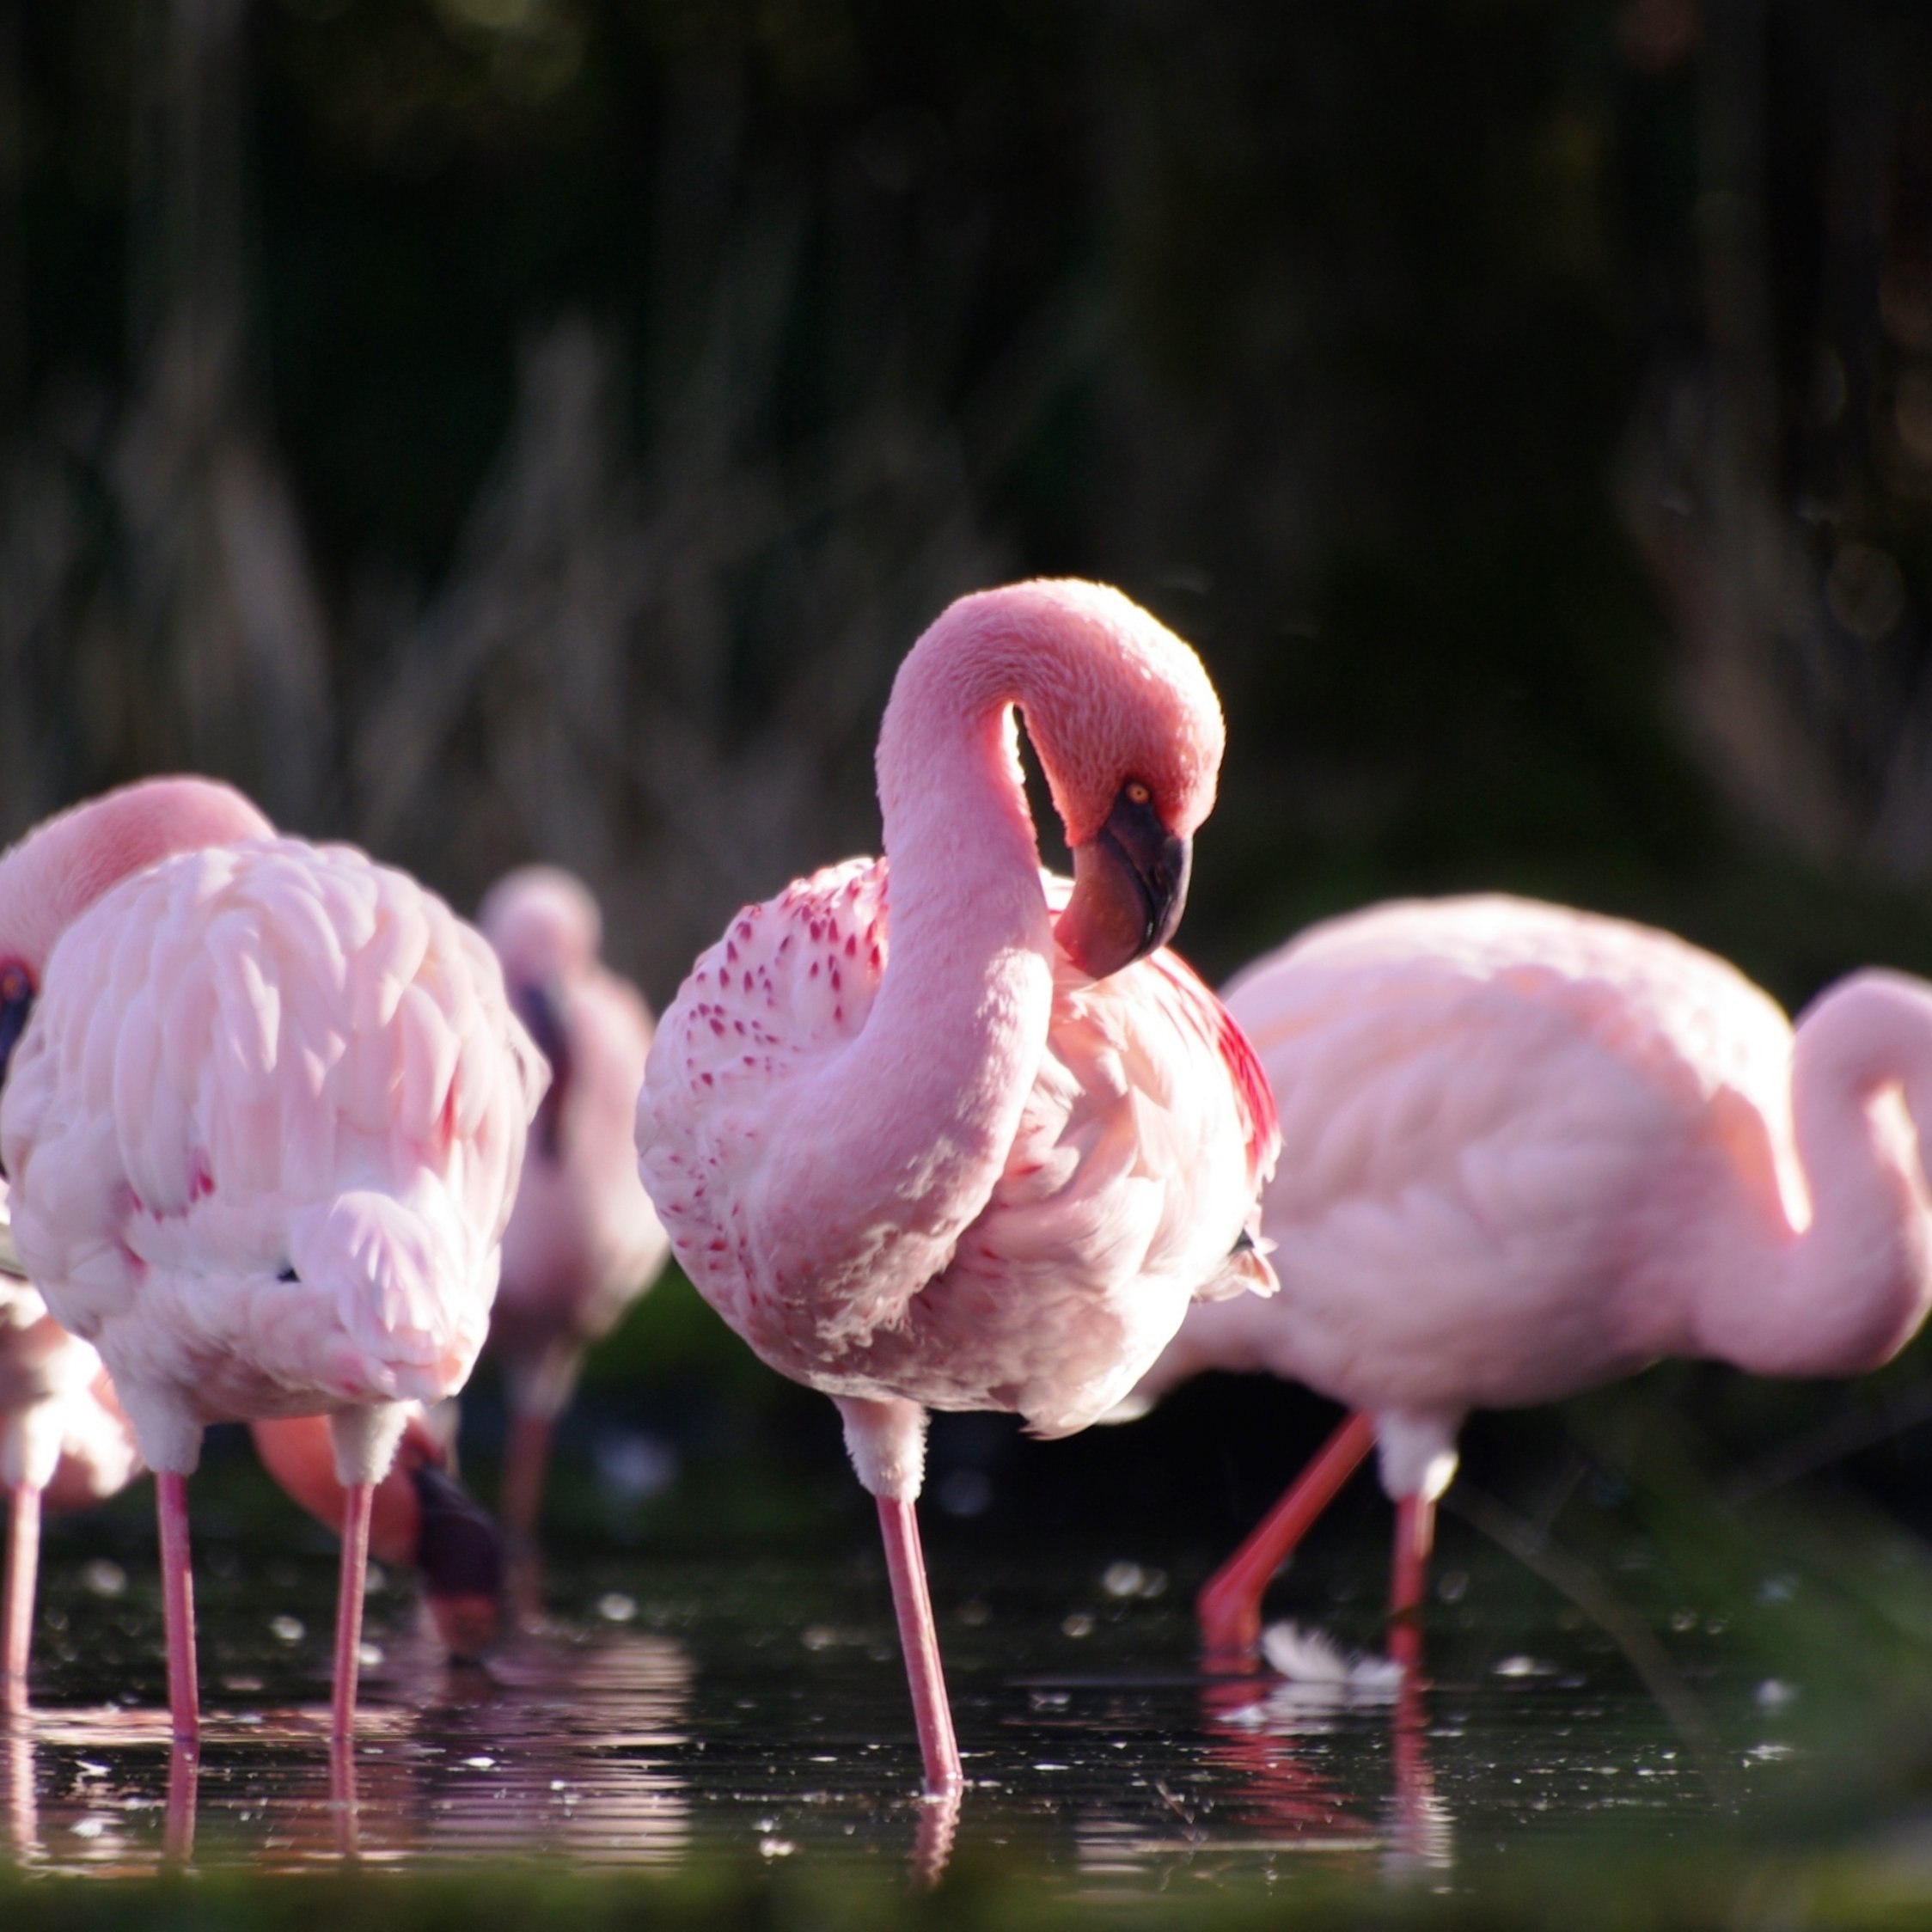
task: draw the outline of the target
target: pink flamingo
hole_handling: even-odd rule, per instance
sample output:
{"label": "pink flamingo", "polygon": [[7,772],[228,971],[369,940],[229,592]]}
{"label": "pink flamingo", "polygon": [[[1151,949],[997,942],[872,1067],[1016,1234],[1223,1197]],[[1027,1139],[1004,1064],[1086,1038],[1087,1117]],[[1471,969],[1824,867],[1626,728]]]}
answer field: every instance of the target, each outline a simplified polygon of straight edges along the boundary
{"label": "pink flamingo", "polygon": [[131,1480],[139,1465],[131,1436],[96,1351],[58,1326],[28,1281],[0,1270],[0,1481],[8,1491],[9,1519],[3,1587],[0,1587],[0,1710],[11,1716],[25,1713],[42,1507],[80,1507],[114,1494]]}
{"label": "pink flamingo", "polygon": [[586,1348],[609,1331],[662,1269],[670,1245],[639,1177],[632,1128],[652,1033],[649,1010],[638,989],[600,963],[601,911],[583,883],[559,868],[532,865],[506,875],[486,896],[477,921],[499,956],[511,1002],[550,1064],[551,1082],[533,1122],[515,1208],[504,1238],[502,1277],[491,1319],[491,1347],[502,1359],[511,1420],[502,1505],[512,1545],[526,1549],[534,1542],[552,1429],[573,1392]]}
{"label": "pink flamingo", "polygon": [[[1245,1234],[1276,1142],[1266,1085],[1238,1028],[1165,944],[1182,909],[1191,835],[1210,809],[1223,740],[1217,700],[1192,651],[1116,590],[1074,582],[1040,582],[962,598],[940,616],[904,661],[884,714],[877,760],[887,859],[835,865],[743,912],[697,964],[661,1024],[637,1114],[641,1171],[681,1262],[699,1289],[767,1363],[835,1397],[858,1477],[877,1500],[929,1793],[957,1801],[962,1781],[914,1514],[928,1408],[1017,1410],[1042,1436],[1076,1431],[1103,1414],[1152,1360],[1195,1295],[1271,1290],[1273,1278]],[[1014,705],[1021,706],[1074,855],[1075,883],[1043,882],[1018,755]]]}
{"label": "pink flamingo", "polygon": [[462,1385],[481,1342],[526,1129],[544,1079],[486,943],[417,883],[350,849],[278,838],[256,810],[230,789],[190,778],[129,786],[48,821],[0,859],[1,1140],[21,1259],[58,1320],[99,1349],[157,1483],[171,1713],[176,1739],[191,1750],[199,1736],[185,1485],[210,1420],[326,1412],[346,1495],[333,1733],[351,1735],[372,1487],[390,1464],[411,1399],[436,1401]]}
{"label": "pink flamingo", "polygon": [[1134,1399],[1137,1406],[1203,1367],[1263,1370],[1304,1383],[1354,1411],[1198,1599],[1207,1650],[1232,1662],[1252,1655],[1266,1583],[1372,1446],[1397,1509],[1391,1651],[1413,1666],[1436,1501],[1455,1473],[1457,1432],[1468,1409],[1548,1402],[1627,1374],[1666,1354],[1714,1358],[1764,1376],[1851,1375],[1877,1367],[1914,1334],[1932,1300],[1932,1233],[1924,1133],[1932,1131],[1932,987],[1896,974],[1862,971],[1825,991],[1794,1028],[1774,1001],[1727,963],[1665,932],[1556,907],[1497,896],[1387,904],[1318,926],[1238,975],[1226,998],[1256,1042],[1281,1107],[1285,1152],[1263,1211],[1282,1291],[1271,1302],[1195,1308]]}

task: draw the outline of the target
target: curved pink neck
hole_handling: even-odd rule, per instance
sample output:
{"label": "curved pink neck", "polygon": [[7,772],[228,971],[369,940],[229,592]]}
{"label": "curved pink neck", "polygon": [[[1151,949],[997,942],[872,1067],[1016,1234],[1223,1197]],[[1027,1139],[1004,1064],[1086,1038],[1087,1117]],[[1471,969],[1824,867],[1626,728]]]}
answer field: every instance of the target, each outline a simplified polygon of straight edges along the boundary
{"label": "curved pink neck", "polygon": [[45,822],[0,857],[0,956],[20,960],[37,979],[61,932],[117,882],[178,852],[275,836],[271,822],[240,793],[215,781],[184,777],[144,780],[102,795]]}
{"label": "curved pink neck", "polygon": [[[1735,1247],[1727,1280],[1714,1281],[1701,1326],[1710,1352],[1756,1373],[1801,1376],[1862,1374],[1890,1359],[1917,1328],[1932,1303],[1932,1193],[1926,1166],[1932,1152],[1932,987],[1901,975],[1874,971],[1853,975],[1821,994],[1799,1022],[1792,1057],[1794,1140],[1813,1208],[1810,1225],[1770,1246],[1752,1241]],[[1917,1156],[1877,1104],[1889,1092],[1900,1091],[1919,1143]]]}
{"label": "curved pink neck", "polygon": [[877,763],[890,875],[887,966],[861,1035],[800,1098],[761,1183],[764,1245],[772,1268],[812,1279],[814,1299],[835,1332],[844,1309],[862,1333],[945,1267],[959,1233],[981,1210],[1000,1171],[1043,1049],[1051,1007],[1053,943],[1008,708],[1035,688],[1024,657],[981,622],[965,636],[942,617],[902,666],[882,728]]}

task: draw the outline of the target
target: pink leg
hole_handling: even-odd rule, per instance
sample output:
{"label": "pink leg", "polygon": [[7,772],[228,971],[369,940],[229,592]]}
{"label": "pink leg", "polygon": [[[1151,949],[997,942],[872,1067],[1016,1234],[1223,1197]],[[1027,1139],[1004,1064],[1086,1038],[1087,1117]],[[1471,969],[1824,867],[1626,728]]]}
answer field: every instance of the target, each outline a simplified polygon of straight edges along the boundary
{"label": "pink leg", "polygon": [[9,1716],[24,1715],[28,1708],[28,1679],[40,1538],[40,1492],[23,1483],[10,1489],[3,1599],[0,1597],[0,1709]]}
{"label": "pink leg", "polygon": [[364,1483],[347,1486],[345,1495],[332,1712],[332,1738],[348,1739],[353,1733],[374,1483]]}
{"label": "pink leg", "polygon": [[1434,1498],[1415,1495],[1398,1498],[1390,1611],[1390,1654],[1408,1677],[1420,1671],[1422,1653],[1421,1613],[1426,1594],[1427,1570],[1433,1545],[1435,1506]]}
{"label": "pink leg", "polygon": [[1357,1412],[1347,1417],[1251,1534],[1201,1589],[1195,1605],[1205,1652],[1212,1662],[1250,1668],[1260,1635],[1262,1598],[1271,1579],[1348,1477],[1355,1471],[1375,1444],[1375,1428],[1372,1417]]}
{"label": "pink leg", "polygon": [[902,1650],[905,1656],[928,1795],[944,1798],[963,1789],[963,1767],[955,1739],[926,1578],[914,1502],[878,1497],[877,1507]]}
{"label": "pink leg", "polygon": [[178,1747],[191,1758],[198,1752],[199,1731],[192,1572],[185,1477],[178,1473],[160,1473],[156,1477],[169,1697],[174,1739]]}
{"label": "pink leg", "polygon": [[330,1774],[331,1801],[336,1822],[336,1840],[339,1855],[346,1861],[359,1857],[359,1802],[357,1767],[352,1738],[339,1733],[332,1738],[330,1745]]}
{"label": "pink leg", "polygon": [[525,1412],[512,1412],[506,1448],[502,1501],[504,1526],[513,1545],[534,1544],[537,1532],[553,1426],[548,1417]]}

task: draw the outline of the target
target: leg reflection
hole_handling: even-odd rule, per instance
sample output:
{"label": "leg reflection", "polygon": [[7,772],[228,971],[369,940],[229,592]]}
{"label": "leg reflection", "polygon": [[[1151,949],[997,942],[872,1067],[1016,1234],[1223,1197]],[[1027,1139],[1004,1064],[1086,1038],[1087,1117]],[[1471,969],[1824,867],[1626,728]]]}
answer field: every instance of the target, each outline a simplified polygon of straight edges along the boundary
{"label": "leg reflection", "polygon": [[919,1818],[911,1868],[912,1888],[921,1892],[936,1886],[944,1874],[953,1848],[963,1798],[963,1791],[957,1788],[940,1794],[924,1796],[918,1806]]}
{"label": "leg reflection", "polygon": [[334,1819],[337,1849],[345,1862],[359,1859],[359,1807],[357,1759],[352,1739],[332,1733],[329,1748],[330,1800]]}
{"label": "leg reflection", "polygon": [[171,1741],[163,1849],[164,1863],[172,1866],[185,1865],[191,1860],[194,1850],[199,1767],[199,1745],[176,1737]]}
{"label": "leg reflection", "polygon": [[22,1717],[0,1720],[0,1797],[3,1797],[9,1843],[14,1860],[22,1867],[35,1862],[40,1856],[33,1730],[29,1721]]}
{"label": "leg reflection", "polygon": [[1415,1670],[1404,1670],[1391,1714],[1392,1812],[1385,1873],[1391,1880],[1404,1880],[1446,1870],[1453,1862],[1452,1822],[1446,1803],[1436,1794],[1428,1752],[1427,1691]]}

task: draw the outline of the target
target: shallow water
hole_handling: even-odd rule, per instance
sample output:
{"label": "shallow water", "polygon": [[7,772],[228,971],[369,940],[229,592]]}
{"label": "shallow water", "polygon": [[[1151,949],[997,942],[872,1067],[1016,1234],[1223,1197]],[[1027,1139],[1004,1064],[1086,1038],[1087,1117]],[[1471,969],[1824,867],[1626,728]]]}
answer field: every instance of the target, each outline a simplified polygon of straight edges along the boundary
{"label": "shallow water", "polygon": [[948,1849],[1009,1848],[1072,1894],[1108,1896],[1238,1876],[1278,1881],[1302,1871],[1447,1885],[1469,1858],[1637,1830],[1651,1847],[1777,1813],[1818,1765],[1800,1725],[1804,1697],[1730,1635],[1727,1617],[1680,1612],[1656,1635],[1669,1648],[1664,1701],[1590,1620],[1553,1603],[1525,1622],[1508,1564],[1446,1574],[1431,1618],[1432,1684],[1415,1696],[1201,1672],[1183,1595],[1157,1570],[1122,1557],[952,1567],[938,1584],[943,1635],[969,1786],[957,1819],[917,1801],[918,1763],[883,1580],[869,1564],[606,1563],[548,1580],[553,1619],[482,1668],[449,1668],[419,1631],[406,1586],[379,1577],[370,1599],[362,1721],[352,1760],[331,1757],[325,1706],[333,1563],[321,1551],[254,1568],[217,1562],[202,1580],[202,1674],[208,1721],[199,1770],[172,1758],[165,1733],[157,1604],[113,1562],[50,1563],[32,1721],[5,1733],[0,1787],[12,1856],[32,1872],[150,1872],[174,1858],[281,1871],[361,1861],[401,1868],[435,1868],[485,1854],[663,1870],[706,1855],[931,1874]]}

